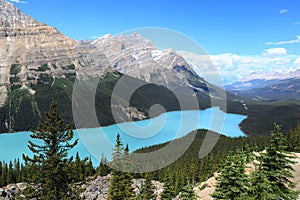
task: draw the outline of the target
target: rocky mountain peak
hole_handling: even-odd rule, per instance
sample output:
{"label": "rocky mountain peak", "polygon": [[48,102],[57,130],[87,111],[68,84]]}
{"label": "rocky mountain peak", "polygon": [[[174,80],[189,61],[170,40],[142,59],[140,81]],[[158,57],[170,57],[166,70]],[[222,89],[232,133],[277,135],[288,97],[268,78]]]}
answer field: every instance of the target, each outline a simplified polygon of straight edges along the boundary
{"label": "rocky mountain peak", "polygon": [[1,28],[24,28],[28,26],[35,27],[41,25],[41,23],[40,23],[31,17],[27,15],[22,12],[16,7],[11,3],[5,0],[0,0],[0,22]]}
{"label": "rocky mountain peak", "polygon": [[41,74],[46,74],[52,76],[60,76],[71,75],[80,78],[85,78],[91,76],[97,76],[104,73],[109,68],[139,79],[152,83],[163,85],[171,89],[178,88],[187,88],[189,94],[193,93],[189,83],[198,81],[203,82],[200,78],[193,70],[184,58],[171,49],[161,50],[156,47],[150,40],[143,37],[137,33],[126,35],[113,36],[109,34],[105,35],[94,41],[88,40],[76,41],[66,36],[54,28],[38,21],[25,14],[13,5],[5,0],[0,0],[0,106],[3,105],[7,97],[7,89],[12,85],[27,87],[32,84],[37,83]]}
{"label": "rocky mountain peak", "polygon": [[[75,48],[79,43],[65,36],[56,29],[52,27],[37,21],[28,15],[25,14],[12,4],[5,0],[1,0],[0,3],[0,66],[8,66],[14,64],[21,64],[30,67],[35,67],[35,66],[54,61],[60,62],[60,60],[57,55],[57,52],[67,52]],[[68,53],[69,56],[72,57],[72,53]],[[66,64],[71,62],[67,61]]]}

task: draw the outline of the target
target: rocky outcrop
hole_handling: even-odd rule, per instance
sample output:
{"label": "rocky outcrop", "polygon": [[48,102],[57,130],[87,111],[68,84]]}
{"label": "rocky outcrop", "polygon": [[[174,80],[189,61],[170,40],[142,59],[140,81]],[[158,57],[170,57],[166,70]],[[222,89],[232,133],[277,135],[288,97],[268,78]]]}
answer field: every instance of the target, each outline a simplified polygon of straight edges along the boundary
{"label": "rocky outcrop", "polygon": [[[80,186],[83,190],[82,194],[81,192],[81,197],[84,197],[84,199],[89,200],[106,200],[108,195],[108,190],[110,185],[110,181],[111,175],[101,177],[101,176],[94,177],[90,177],[88,181]],[[6,200],[15,199],[13,198],[19,196],[21,190],[22,191],[27,188],[27,183],[19,183],[17,184],[11,184],[3,188],[0,188],[0,200]],[[160,200],[160,195],[163,190],[163,184],[157,181],[152,181],[152,184],[156,187],[155,192],[157,195],[157,200]],[[144,182],[144,179],[133,179],[133,187],[135,192],[138,193],[141,186],[142,182]]]}
{"label": "rocky outcrop", "polygon": [[7,186],[3,188],[0,188],[0,200],[5,200],[14,199],[14,197],[18,196],[20,191],[24,190],[25,188],[26,190],[27,184],[28,183],[19,183],[15,184],[10,184]]}
{"label": "rocky outcrop", "polygon": [[105,200],[107,199],[108,191],[110,184],[110,175],[102,177],[100,176],[99,176],[94,179],[91,180],[81,186],[84,190],[84,192],[80,195],[83,197],[88,200]]}
{"label": "rocky outcrop", "polygon": [[[82,184],[82,188],[85,188],[85,191],[80,195],[83,197],[88,200],[105,200],[107,199],[108,191],[110,184],[109,179],[110,181],[111,176],[109,175],[103,177],[99,176],[83,185]],[[155,192],[157,195],[157,200],[161,199],[160,198],[160,195],[163,190],[163,184],[157,181],[152,181],[152,183],[155,187],[156,188]],[[133,179],[133,187],[135,192],[139,194],[139,189],[141,186],[142,182],[144,182],[144,179]]]}

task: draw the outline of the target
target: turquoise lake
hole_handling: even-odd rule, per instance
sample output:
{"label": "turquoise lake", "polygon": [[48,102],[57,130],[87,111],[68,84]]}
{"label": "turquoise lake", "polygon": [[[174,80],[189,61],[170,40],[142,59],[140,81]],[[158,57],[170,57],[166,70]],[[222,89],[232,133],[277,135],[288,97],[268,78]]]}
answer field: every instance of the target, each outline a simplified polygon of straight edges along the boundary
{"label": "turquoise lake", "polygon": [[[152,119],[135,122],[129,122],[98,128],[74,130],[74,138],[79,138],[79,142],[77,146],[69,152],[70,157],[75,155],[78,151],[81,157],[91,156],[94,166],[98,166],[102,153],[110,160],[112,150],[117,134],[120,134],[123,144],[128,144],[131,151],[144,147],[162,143],[181,137],[197,129],[208,129],[230,137],[246,136],[240,129],[239,125],[247,116],[225,113],[218,108],[214,107],[205,110],[181,111],[168,112]],[[27,140],[32,140],[30,137],[30,132],[17,132],[19,133],[0,134],[0,160],[7,162],[19,158],[22,160],[22,154],[33,155],[27,147],[28,143]]]}

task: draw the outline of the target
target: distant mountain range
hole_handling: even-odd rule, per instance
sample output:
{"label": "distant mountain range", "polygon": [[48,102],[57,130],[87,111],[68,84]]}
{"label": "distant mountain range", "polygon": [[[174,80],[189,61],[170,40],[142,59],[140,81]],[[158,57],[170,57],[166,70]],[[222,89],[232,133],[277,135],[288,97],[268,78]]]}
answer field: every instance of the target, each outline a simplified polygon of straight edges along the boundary
{"label": "distant mountain range", "polygon": [[254,99],[261,100],[271,101],[282,100],[289,100],[293,99],[296,100],[300,100],[300,70],[290,72],[286,73],[254,73],[247,77],[245,77],[243,81],[238,81],[226,86],[227,90],[241,96]]}

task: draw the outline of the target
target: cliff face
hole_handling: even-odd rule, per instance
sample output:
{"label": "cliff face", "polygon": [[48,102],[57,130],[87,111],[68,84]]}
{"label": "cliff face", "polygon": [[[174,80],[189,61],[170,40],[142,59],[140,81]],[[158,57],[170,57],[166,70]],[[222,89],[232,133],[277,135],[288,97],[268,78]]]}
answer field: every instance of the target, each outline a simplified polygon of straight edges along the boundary
{"label": "cliff face", "polygon": [[[41,73],[45,73],[53,75],[62,75],[66,73],[74,73],[76,69],[82,66],[87,66],[96,65],[101,63],[105,63],[106,59],[104,55],[95,48],[84,45],[80,42],[67,37],[54,28],[45,24],[39,22],[22,12],[12,4],[4,0],[0,0],[0,106],[3,105],[7,97],[8,87],[12,85],[26,85],[27,83],[36,81]],[[96,57],[97,57],[98,64],[94,59]]]}
{"label": "cliff face", "polygon": [[172,89],[183,87],[187,87],[189,84],[189,80],[196,79],[201,79],[193,70],[183,57],[180,56],[171,49],[158,50],[152,42],[135,33],[134,33],[128,36],[121,35],[117,37],[114,37],[110,35],[106,35],[93,42],[92,43],[107,56],[110,66],[117,70],[130,76],[144,80],[148,82],[159,84]]}
{"label": "cliff face", "polygon": [[79,43],[67,37],[54,28],[46,25],[35,20],[31,17],[23,13],[17,8],[13,4],[9,3],[5,0],[1,0],[0,3],[0,54],[1,66],[7,66],[20,63],[29,67],[37,66],[46,62],[56,62],[68,64],[72,58],[76,57],[75,50]]}

